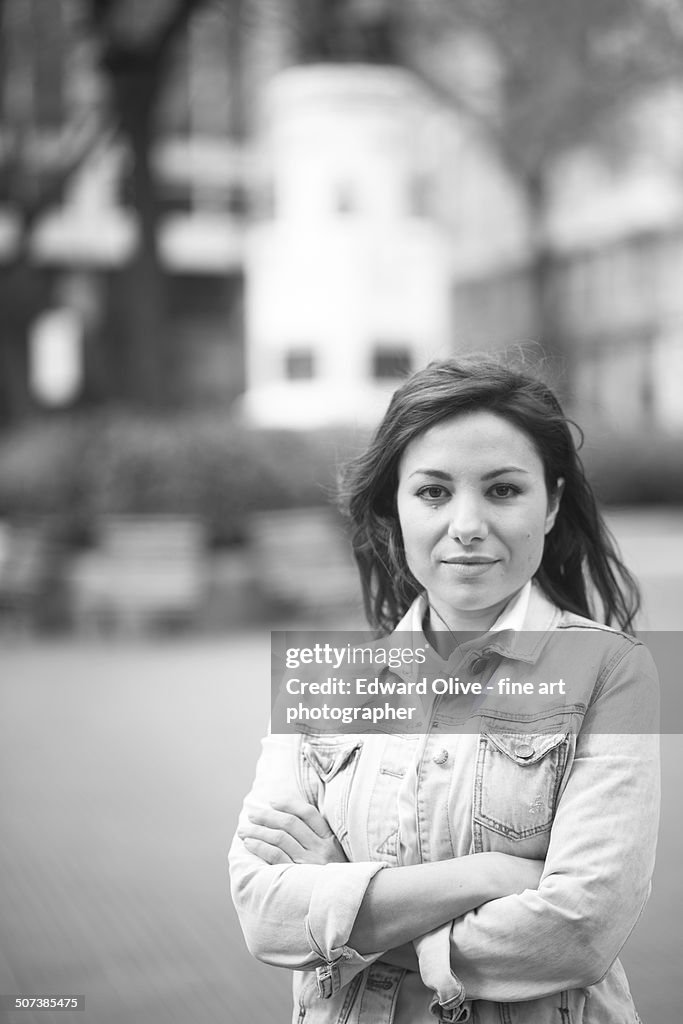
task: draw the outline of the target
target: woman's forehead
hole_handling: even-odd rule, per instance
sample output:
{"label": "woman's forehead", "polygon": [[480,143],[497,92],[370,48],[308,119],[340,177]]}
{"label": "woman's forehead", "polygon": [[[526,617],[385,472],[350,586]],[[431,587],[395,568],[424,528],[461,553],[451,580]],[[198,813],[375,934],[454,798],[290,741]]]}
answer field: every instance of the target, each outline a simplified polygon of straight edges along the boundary
{"label": "woman's forehead", "polygon": [[407,444],[400,459],[399,470],[413,469],[416,462],[421,462],[426,458],[436,459],[454,466],[464,463],[506,460],[513,456],[524,463],[525,468],[542,466],[539,454],[531,438],[521,429],[504,417],[492,412],[482,410],[459,414],[440,421],[415,437]]}

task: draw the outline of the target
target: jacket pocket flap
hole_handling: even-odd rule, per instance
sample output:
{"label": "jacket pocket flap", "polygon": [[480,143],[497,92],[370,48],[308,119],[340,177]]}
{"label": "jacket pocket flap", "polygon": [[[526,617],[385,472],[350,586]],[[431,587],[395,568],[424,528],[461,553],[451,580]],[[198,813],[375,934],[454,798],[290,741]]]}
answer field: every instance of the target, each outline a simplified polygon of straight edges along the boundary
{"label": "jacket pocket flap", "polygon": [[512,733],[490,732],[486,731],[485,735],[497,748],[517,764],[522,766],[535,764],[549,752],[561,744],[568,737],[566,732],[550,734],[544,733]]}
{"label": "jacket pocket flap", "polygon": [[342,745],[333,743],[318,742],[306,744],[303,749],[304,756],[324,783],[328,783],[338,772],[342,770],[362,746],[362,741],[356,741],[351,744],[347,743]]}

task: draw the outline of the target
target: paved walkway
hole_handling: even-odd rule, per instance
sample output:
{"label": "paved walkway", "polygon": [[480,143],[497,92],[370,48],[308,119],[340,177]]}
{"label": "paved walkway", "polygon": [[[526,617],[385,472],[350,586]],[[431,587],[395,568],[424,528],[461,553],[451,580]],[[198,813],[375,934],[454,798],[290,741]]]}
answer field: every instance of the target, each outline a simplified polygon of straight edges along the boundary
{"label": "paved walkway", "polygon": [[61,646],[4,651],[2,662],[2,747],[0,753],[0,913],[4,952],[0,965],[0,992],[85,993],[87,1014],[16,1013],[5,1018],[18,1024],[70,1024],[153,1024],[167,1022],[202,1024],[282,1024],[289,1019],[289,975],[255,963],[246,951],[228,894],[226,852],[241,800],[250,782],[257,754],[257,740],[268,718],[267,694],[261,683],[269,671],[269,637],[263,636],[220,643],[109,648]]}
{"label": "paved walkway", "polygon": [[631,510],[611,513],[607,518],[608,524],[616,538],[626,563],[640,581],[644,599],[644,610],[639,622],[640,629],[650,630],[683,630],[683,509],[664,509],[636,512]]}

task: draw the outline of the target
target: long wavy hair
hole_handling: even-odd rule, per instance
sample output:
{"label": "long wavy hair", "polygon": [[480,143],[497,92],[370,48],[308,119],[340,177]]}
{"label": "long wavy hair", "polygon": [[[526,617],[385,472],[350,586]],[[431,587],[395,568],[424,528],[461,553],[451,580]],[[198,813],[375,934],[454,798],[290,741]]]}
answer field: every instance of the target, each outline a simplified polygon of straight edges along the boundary
{"label": "long wavy hair", "polygon": [[556,491],[558,479],[564,478],[564,489],[554,526],[546,537],[542,560],[535,577],[547,596],[560,608],[630,630],[641,604],[637,583],[620,558],[614,541],[603,520],[581,462],[568,420],[550,386],[525,371],[513,368],[489,356],[472,356],[433,362],[409,378],[394,394],[386,413],[366,451],[345,466],[340,485],[341,506],[350,520],[353,551],[360,574],[366,617],[378,634],[392,631],[423,588],[408,569],[397,510],[398,466],[406,445],[435,424],[460,414],[483,410],[505,418],[529,437],[542,461],[547,492],[551,497]]}

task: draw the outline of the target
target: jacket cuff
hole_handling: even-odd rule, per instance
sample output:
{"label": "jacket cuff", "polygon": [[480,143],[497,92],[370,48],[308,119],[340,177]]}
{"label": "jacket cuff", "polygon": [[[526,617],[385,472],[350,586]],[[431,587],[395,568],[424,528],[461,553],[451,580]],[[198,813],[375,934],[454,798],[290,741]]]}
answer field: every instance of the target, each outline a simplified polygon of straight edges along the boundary
{"label": "jacket cuff", "polygon": [[328,864],[320,873],[312,892],[305,924],[306,932],[312,951],[326,962],[316,969],[319,997],[330,998],[351,981],[354,976],[382,955],[383,950],[363,956],[347,944],[361,904],[370,881],[386,865],[381,862],[362,862],[350,864]]}
{"label": "jacket cuff", "polygon": [[435,992],[435,996],[430,1006],[431,1013],[441,1022],[464,1022],[470,1020],[471,1004],[467,999],[464,985],[452,970],[450,959],[451,946],[450,941],[451,922],[450,922],[414,940],[414,945],[418,957],[420,972],[424,984]]}

